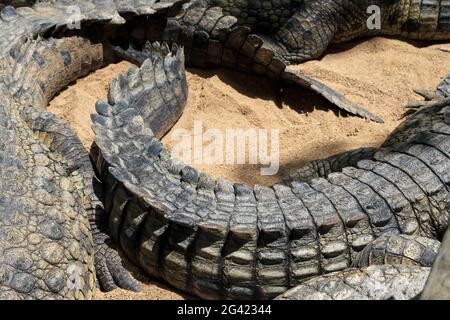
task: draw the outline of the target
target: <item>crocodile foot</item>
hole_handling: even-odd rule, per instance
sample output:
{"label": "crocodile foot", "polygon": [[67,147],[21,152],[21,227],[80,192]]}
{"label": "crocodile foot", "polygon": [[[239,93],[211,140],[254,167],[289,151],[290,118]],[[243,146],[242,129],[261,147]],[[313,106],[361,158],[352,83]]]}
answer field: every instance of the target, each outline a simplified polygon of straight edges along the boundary
{"label": "crocodile foot", "polygon": [[445,105],[450,102],[450,98],[441,96],[426,89],[416,89],[415,92],[426,99],[422,101],[416,101],[408,104],[404,107],[407,109],[403,116],[404,117],[408,117],[415,114],[420,111],[426,108],[431,107],[436,107]]}
{"label": "crocodile foot", "polygon": [[439,97],[435,90],[432,90],[424,88],[419,88],[421,89],[414,89],[414,92],[418,95],[424,98],[424,100],[420,101],[416,101],[409,103],[404,107],[409,110],[405,112],[404,116],[407,116],[411,115],[415,113],[419,110],[425,107],[431,106],[435,101],[439,99]]}
{"label": "crocodile foot", "polygon": [[403,114],[402,118],[406,118],[411,116],[415,114],[421,110],[427,108],[427,107],[431,107],[434,105],[435,101],[417,101],[409,103],[405,106],[406,110]]}
{"label": "crocodile foot", "polygon": [[450,80],[450,76],[445,77],[439,85],[438,85],[436,90],[433,90],[425,88],[415,89],[414,92],[418,95],[425,99],[421,101],[416,101],[408,104],[405,106],[407,110],[404,115],[404,117],[410,116],[427,107],[432,107],[438,102],[444,100],[450,96],[449,87]]}

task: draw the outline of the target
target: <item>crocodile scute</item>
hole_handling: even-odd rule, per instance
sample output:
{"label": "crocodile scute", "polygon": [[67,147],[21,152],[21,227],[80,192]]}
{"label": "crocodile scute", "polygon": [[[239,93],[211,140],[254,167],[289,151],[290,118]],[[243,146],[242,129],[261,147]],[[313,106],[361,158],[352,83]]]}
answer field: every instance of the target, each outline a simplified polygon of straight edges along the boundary
{"label": "crocodile scute", "polygon": [[[0,12],[0,241],[0,299],[91,299],[96,283],[105,291],[120,287],[136,291],[140,289],[122,265],[117,249],[149,274],[200,298],[252,299],[291,298],[352,299],[412,299],[421,294],[434,261],[446,263],[438,251],[449,222],[450,148],[450,108],[448,79],[437,87],[437,101],[409,116],[379,148],[356,150],[310,163],[274,186],[248,186],[217,180],[176,160],[160,141],[182,114],[189,94],[184,65],[199,67],[228,67],[311,88],[349,112],[376,121],[380,120],[314,80],[291,71],[288,65],[319,57],[330,44],[370,35],[398,35],[409,39],[450,40],[447,2],[435,1],[376,1],[382,10],[383,29],[367,31],[366,10],[374,1],[326,0],[255,1],[247,0],[106,0],[40,1],[29,8],[29,1],[0,1],[6,5]],[[128,59],[137,65],[111,83],[107,101],[98,101],[92,119],[96,145],[89,155],[67,123],[45,110],[50,100],[69,83],[119,59]],[[73,4],[78,7],[80,28],[68,29]],[[444,267],[433,267],[433,278]]]}

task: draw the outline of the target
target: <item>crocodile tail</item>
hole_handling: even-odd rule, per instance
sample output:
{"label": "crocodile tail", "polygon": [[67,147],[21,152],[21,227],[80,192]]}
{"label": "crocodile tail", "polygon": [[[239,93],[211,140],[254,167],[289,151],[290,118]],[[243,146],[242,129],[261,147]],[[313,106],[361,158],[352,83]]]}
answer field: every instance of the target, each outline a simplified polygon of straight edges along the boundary
{"label": "crocodile tail", "polygon": [[[171,71],[170,64],[155,62],[168,57],[154,57],[112,84],[109,103],[98,103],[93,127],[102,155],[98,162],[106,187],[105,209],[109,214],[109,229],[112,236],[121,246],[129,257],[147,272],[163,279],[179,289],[206,298],[271,298],[313,276],[348,268],[362,250],[376,238],[389,232],[434,237],[446,227],[448,218],[447,200],[448,194],[446,169],[450,164],[446,133],[426,131],[405,142],[371,152],[371,156],[324,178],[313,179],[310,184],[295,181],[270,187],[258,186],[254,188],[213,179],[176,160],[161,143],[151,128],[152,117],[169,116],[171,108],[180,110],[173,97],[177,91],[168,79]],[[139,103],[131,104],[142,90],[163,98],[151,99],[150,106],[142,108]],[[446,109],[442,107],[433,127],[445,126]],[[146,79],[139,90],[131,89],[137,74]],[[145,78],[145,72],[158,76]],[[174,116],[167,122],[172,124],[177,120]],[[161,134],[166,130],[156,129]],[[421,143],[426,138],[428,145]]]}

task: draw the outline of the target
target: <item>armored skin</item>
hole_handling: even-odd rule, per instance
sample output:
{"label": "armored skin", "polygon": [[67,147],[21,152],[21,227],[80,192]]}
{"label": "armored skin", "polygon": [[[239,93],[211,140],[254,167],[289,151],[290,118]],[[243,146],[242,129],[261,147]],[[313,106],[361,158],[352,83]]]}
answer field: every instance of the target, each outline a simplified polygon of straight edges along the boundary
{"label": "armored skin", "polygon": [[[279,185],[249,187],[214,179],[174,159],[159,140],[176,122],[183,111],[188,93],[184,66],[223,66],[260,74],[317,91],[344,110],[377,121],[381,120],[320,83],[289,70],[288,65],[317,57],[332,43],[370,35],[400,35],[410,39],[437,40],[450,38],[446,3],[437,1],[202,1],[99,1],[79,0],[42,2],[31,7],[5,7],[0,13],[0,173],[3,178],[0,187],[0,298],[91,298],[94,287],[95,274],[101,289],[110,290],[118,286],[133,290],[139,289],[123,267],[116,250],[120,248],[127,257],[152,276],[161,278],[178,289],[203,298],[270,299],[284,293],[283,298],[304,298],[305,291],[316,297],[347,298],[413,298],[420,294],[449,222],[448,195],[450,158],[448,80],[440,85],[434,102],[411,116],[389,136],[382,148],[357,150],[315,162],[299,170]],[[51,98],[69,83],[123,57],[139,65],[111,83],[107,101],[97,103],[92,120],[98,151],[93,150],[96,167],[67,123],[44,110]],[[367,31],[367,7],[373,4],[381,7],[382,29]],[[79,5],[80,29],[67,29],[67,23],[74,20],[68,6]],[[393,283],[413,283],[408,291],[397,292]],[[350,278],[356,280],[348,289],[327,284],[345,282]],[[383,294],[372,294],[380,286]]]}

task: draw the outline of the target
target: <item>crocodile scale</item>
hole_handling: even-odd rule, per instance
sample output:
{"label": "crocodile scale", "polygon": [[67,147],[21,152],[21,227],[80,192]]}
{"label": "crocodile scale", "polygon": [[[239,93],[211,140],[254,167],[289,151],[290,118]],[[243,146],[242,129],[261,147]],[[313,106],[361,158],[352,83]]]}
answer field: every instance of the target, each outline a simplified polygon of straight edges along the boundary
{"label": "crocodile scale", "polygon": [[[28,8],[29,1],[0,1],[6,5],[0,15],[0,233],[0,299],[92,298],[96,278],[103,291],[118,287],[140,290],[122,266],[117,248],[150,275],[160,278],[180,290],[203,298],[252,299],[289,298],[412,298],[421,293],[449,222],[450,104],[446,99],[447,79],[437,88],[438,101],[408,117],[388,138],[382,148],[357,150],[308,164],[275,186],[248,186],[216,180],[176,160],[159,140],[176,122],[183,112],[188,93],[184,65],[203,67],[221,66],[258,74],[316,91],[347,112],[380,122],[380,118],[355,105],[317,81],[290,70],[288,65],[319,57],[330,44],[371,35],[401,36],[407,39],[450,40],[450,6],[446,1],[267,0],[149,0],[41,1]],[[138,64],[112,82],[106,102],[99,101],[92,119],[97,147],[90,150],[97,167],[67,123],[45,110],[50,100],[68,84],[110,63],[124,58]],[[367,8],[373,4],[381,7],[382,29],[367,30]],[[74,4],[80,10],[81,29],[67,29]]]}

